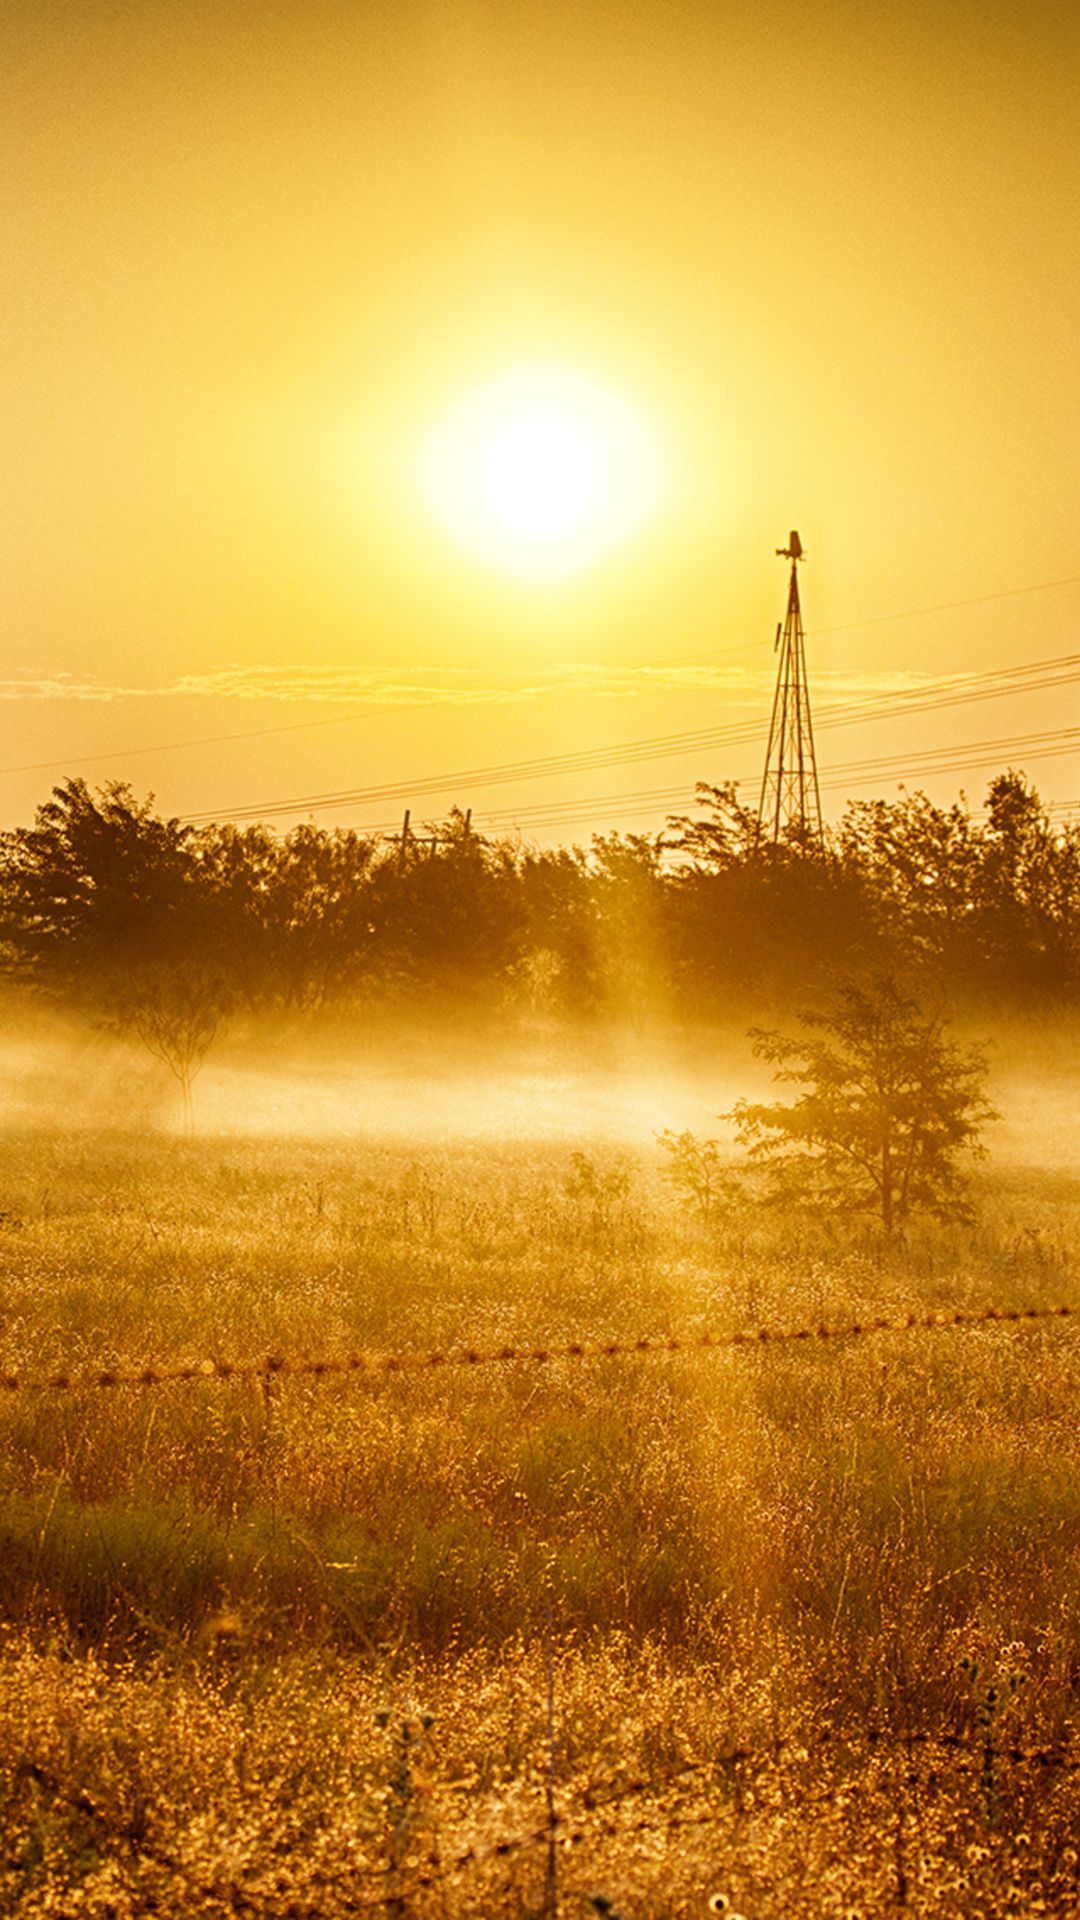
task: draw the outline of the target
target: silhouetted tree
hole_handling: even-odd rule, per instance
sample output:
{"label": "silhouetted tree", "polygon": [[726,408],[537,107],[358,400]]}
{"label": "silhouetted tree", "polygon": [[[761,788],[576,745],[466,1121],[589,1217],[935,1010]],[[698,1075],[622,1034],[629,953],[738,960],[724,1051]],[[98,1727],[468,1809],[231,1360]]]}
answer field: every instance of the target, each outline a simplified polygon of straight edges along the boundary
{"label": "silhouetted tree", "polygon": [[1021,773],[1010,770],[991,781],[987,798],[987,821],[981,837],[982,857],[972,899],[984,959],[993,980],[1006,995],[1030,1000],[1076,990],[1079,958],[1077,937],[1080,920],[1080,839],[1075,828],[1055,831],[1040,798]]}
{"label": "silhouetted tree", "polygon": [[614,833],[594,836],[588,861],[591,891],[595,900],[597,984],[607,1010],[621,1018],[638,1022],[667,1007],[668,966],[667,961],[666,883],[662,867],[662,837]]}
{"label": "silhouetted tree", "polygon": [[769,854],[770,843],[762,838],[756,813],[738,799],[738,782],[715,783],[698,782],[695,789],[697,805],[708,810],[704,815],[669,816],[665,838],[667,847],[683,856],[694,868],[714,872],[723,872]]}
{"label": "silhouetted tree", "polygon": [[531,1005],[535,1005],[536,973],[533,969],[532,955],[548,956],[541,963],[540,979],[546,980],[545,1008],[578,1016],[595,1011],[600,990],[599,908],[588,856],[579,849],[535,849],[515,847],[515,904],[520,926],[520,958],[512,964],[511,985]]}
{"label": "silhouetted tree", "polygon": [[197,874],[190,847],[191,831],[174,819],[162,820],[152,812],[152,798],[139,804],[126,785],[112,781],[94,797],[82,780],[70,780],[55,788],[51,799],[38,810],[34,826],[7,835],[3,897],[3,938],[16,973],[46,991],[93,1003],[108,997],[113,985],[134,967],[172,959],[190,949],[197,921]]}
{"label": "silhouetted tree", "polygon": [[836,860],[830,839],[792,830],[775,842],[760,834],[756,814],[740,802],[735,784],[698,785],[698,802],[706,811],[704,818],[673,817],[664,844],[677,863],[667,889],[668,944],[679,1006],[706,1016],[736,1003],[744,1006],[822,987],[839,972],[867,966],[878,957],[879,942],[867,908],[863,878],[855,865]]}
{"label": "silhouetted tree", "polygon": [[732,783],[699,786],[700,815],[673,818],[665,835],[597,834],[589,848],[529,849],[516,839],[481,836],[459,809],[401,849],[386,849],[373,836],[304,824],[279,837],[266,826],[189,828],[114,781],[95,793],[74,778],[57,787],[30,827],[0,835],[0,960],[10,976],[108,1018],[134,971],[185,964],[219,977],[247,1009],[319,1010],[364,994],[505,1004],[509,995],[535,1011],[639,1017],[648,1006],[698,1018],[826,990],[833,980],[924,963],[969,1001],[992,997],[1020,1005],[1075,998],[1080,988],[1080,828],[1057,828],[1023,775],[1010,770],[990,783],[985,825],[973,820],[963,800],[941,809],[921,793],[849,806],[835,833],[766,839]]}
{"label": "silhouetted tree", "polygon": [[371,966],[372,940],[368,895],[378,859],[378,844],[373,838],[343,829],[323,830],[305,822],[280,839],[264,826],[204,828],[193,843],[202,887],[206,948],[250,1008],[319,1009],[350,993],[366,976]]}
{"label": "silhouetted tree", "polygon": [[965,1215],[963,1158],[981,1152],[979,1134],[993,1112],[983,1096],[985,1062],[977,1050],[958,1047],[944,1036],[942,1015],[926,1012],[889,977],[879,977],[867,985],[845,983],[831,1012],[803,1012],[804,1035],[796,1037],[756,1029],[752,1036],[755,1055],[777,1066],[776,1079],[802,1089],[791,1105],[738,1102],[732,1113],[739,1141],[748,1148],[752,1162],[765,1173],[772,1198],[823,1200],[840,1211],[867,1210],[878,1213],[887,1232],[918,1210],[945,1218]]}
{"label": "silhouetted tree", "polygon": [[238,1002],[252,1012],[277,1006],[283,998],[280,919],[277,901],[277,882],[281,858],[281,841],[264,825],[237,826],[225,822],[201,828],[192,843],[199,874],[202,903],[201,945],[230,983]]}
{"label": "silhouetted tree", "polygon": [[440,826],[423,827],[403,863],[396,856],[379,864],[369,895],[374,976],[388,988],[410,996],[429,994],[446,1001],[486,991],[501,998],[507,976],[526,948],[512,845],[491,840],[476,833],[459,808]]}
{"label": "silhouetted tree", "polygon": [[943,809],[919,791],[892,802],[884,800],[849,802],[836,837],[839,862],[858,882],[879,943],[905,962],[918,961],[940,973],[963,978],[976,961],[977,945],[973,916],[981,853],[979,834],[962,799]]}
{"label": "silhouetted tree", "polygon": [[343,828],[325,832],[307,823],[294,829],[281,841],[271,879],[267,906],[275,976],[284,1005],[301,1009],[320,1009],[347,994],[369,973],[374,950],[370,908],[372,878],[377,862],[377,842]]}
{"label": "silhouetted tree", "polygon": [[963,799],[941,809],[919,791],[895,800],[850,803],[837,835],[838,858],[861,882],[879,943],[903,961],[918,959],[949,981],[952,991],[970,998],[1023,1004],[1074,996],[1080,984],[1080,835],[1074,826],[1055,829],[1037,793],[1020,774],[1010,770],[989,783],[986,823],[975,821]]}

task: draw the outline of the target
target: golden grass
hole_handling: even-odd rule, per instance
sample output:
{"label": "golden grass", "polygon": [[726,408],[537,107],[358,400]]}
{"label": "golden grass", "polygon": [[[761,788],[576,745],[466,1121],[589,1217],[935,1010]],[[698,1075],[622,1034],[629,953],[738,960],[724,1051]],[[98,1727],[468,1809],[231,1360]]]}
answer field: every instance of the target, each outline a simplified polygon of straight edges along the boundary
{"label": "golden grass", "polygon": [[[4,1398],[0,1544],[0,1786],[6,1802],[0,1904],[13,1914],[338,1914],[376,1903],[414,1914],[584,1912],[593,1896],[628,1917],[701,1914],[714,1893],[748,1914],[833,1913],[1067,1911],[1078,1890],[1073,1834],[1079,1797],[1080,1567],[1078,1512],[1080,1341],[1070,1323],[887,1335],[824,1346],[496,1365],[472,1372],[188,1383]],[[976,1230],[924,1228],[889,1246],[866,1226],[728,1210],[706,1225],[678,1209],[653,1157],[594,1153],[594,1179],[560,1146],[432,1149],[73,1138],[41,1131],[4,1141],[0,1365],[32,1372],[106,1364],[629,1337],[934,1307],[1075,1300],[1069,1269],[1079,1187],[1072,1175],[1001,1171],[985,1180]],[[556,1888],[547,1879],[547,1787],[560,1813]]]}

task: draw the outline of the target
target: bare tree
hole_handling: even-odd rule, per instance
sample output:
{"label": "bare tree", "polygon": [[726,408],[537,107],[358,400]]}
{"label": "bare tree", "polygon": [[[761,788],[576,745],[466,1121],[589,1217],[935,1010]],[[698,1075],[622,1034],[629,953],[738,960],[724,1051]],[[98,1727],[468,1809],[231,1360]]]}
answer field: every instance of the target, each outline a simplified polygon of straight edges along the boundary
{"label": "bare tree", "polygon": [[153,1056],[166,1066],[179,1085],[182,1104],[182,1129],[185,1140],[195,1137],[193,1087],[210,1047],[231,1009],[231,995],[219,975],[195,963],[181,963],[141,970],[130,977],[117,997],[115,1023],[120,1030],[133,1033]]}

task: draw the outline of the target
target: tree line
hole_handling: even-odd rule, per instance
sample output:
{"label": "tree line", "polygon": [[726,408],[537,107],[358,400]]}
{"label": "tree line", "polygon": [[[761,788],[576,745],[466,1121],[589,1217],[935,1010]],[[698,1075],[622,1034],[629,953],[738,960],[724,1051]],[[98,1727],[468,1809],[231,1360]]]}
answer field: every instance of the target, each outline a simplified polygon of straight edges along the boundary
{"label": "tree line", "polygon": [[646,1008],[688,1019],[741,1014],[830,991],[836,980],[917,967],[933,975],[954,1006],[1032,1010],[1076,1003],[1080,986],[1080,829],[1055,823],[1025,775],[1011,770],[994,777],[978,817],[963,799],[940,807],[921,792],[849,804],[839,824],[820,838],[793,831],[777,843],[766,840],[732,784],[698,786],[696,812],[672,818],[661,834],[597,834],[590,845],[541,849],[516,836],[484,837],[458,809],[424,840],[390,842],[357,831],[303,824],[280,836],[266,826],[190,825],[162,816],[121,782],[93,791],[76,778],[57,786],[33,823],[0,836],[0,952],[7,979],[58,1002],[153,1031],[156,1008],[178,992],[194,996],[203,1011],[298,1012],[383,1003],[515,1007],[534,1015],[635,1018]]}

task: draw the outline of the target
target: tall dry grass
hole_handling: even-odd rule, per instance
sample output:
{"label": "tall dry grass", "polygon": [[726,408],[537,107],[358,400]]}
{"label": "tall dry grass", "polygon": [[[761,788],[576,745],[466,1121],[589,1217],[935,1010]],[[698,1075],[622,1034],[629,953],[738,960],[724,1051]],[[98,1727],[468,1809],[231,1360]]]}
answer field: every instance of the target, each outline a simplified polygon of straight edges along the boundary
{"label": "tall dry grass", "polygon": [[[2,1773],[9,1841],[0,1887],[12,1913],[337,1913],[384,1894],[412,1913],[524,1913],[544,1899],[547,1739],[566,1843],[556,1855],[563,1911],[594,1895],[629,1916],[702,1913],[713,1892],[766,1916],[813,1897],[819,1912],[1063,1910],[1076,1893],[1077,1690],[1080,1683],[1079,1344],[1071,1324],[880,1336],[805,1348],[497,1365],[472,1372],[188,1384],[7,1397],[0,1406]],[[984,1180],[976,1229],[924,1227],[888,1244],[869,1226],[721,1207],[704,1220],[678,1207],[653,1155],[572,1157],[561,1147],[374,1148],[82,1138],[40,1132],[5,1140],[0,1208],[0,1362],[30,1372],[78,1365],[587,1339],[838,1318],[914,1305],[1039,1304],[1069,1297],[1079,1184],[1070,1174],[1001,1169]],[[555,1669],[553,1726],[545,1694],[545,1652]]]}

